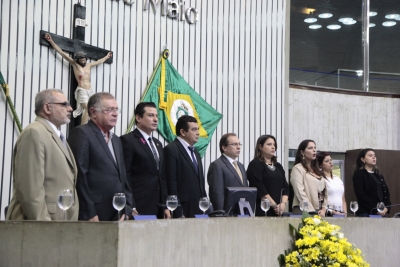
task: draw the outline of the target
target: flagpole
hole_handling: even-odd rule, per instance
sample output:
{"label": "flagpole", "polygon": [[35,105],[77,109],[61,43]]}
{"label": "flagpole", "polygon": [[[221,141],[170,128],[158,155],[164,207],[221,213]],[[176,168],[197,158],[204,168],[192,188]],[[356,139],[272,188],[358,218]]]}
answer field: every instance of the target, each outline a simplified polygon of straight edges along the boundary
{"label": "flagpole", "polygon": [[[153,73],[150,79],[149,83],[148,83],[144,93],[143,94],[141,99],[140,102],[142,102],[144,97],[149,89],[152,82],[155,76],[156,72],[154,70]],[[126,134],[128,134],[131,130],[134,124],[135,120],[135,116],[133,116],[127,129]],[[157,63],[155,68],[153,69],[157,69],[161,63],[161,58],[162,60],[163,54],[159,59]]]}
{"label": "flagpole", "polygon": [[4,91],[5,97],[6,95],[6,100],[10,108],[13,115],[13,118],[15,122],[20,134],[22,131],[22,126],[19,119],[14,106],[11,98],[9,92],[9,87],[4,80],[4,79],[0,71],[0,84]]}

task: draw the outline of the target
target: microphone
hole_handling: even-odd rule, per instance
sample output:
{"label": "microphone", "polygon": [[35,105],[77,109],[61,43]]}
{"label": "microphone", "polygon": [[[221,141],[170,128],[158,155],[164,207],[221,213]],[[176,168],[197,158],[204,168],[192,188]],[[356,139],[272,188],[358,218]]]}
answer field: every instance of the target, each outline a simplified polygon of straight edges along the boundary
{"label": "microphone", "polygon": [[[395,204],[391,205],[386,206],[385,204],[385,208],[391,207],[400,206],[400,204]],[[377,207],[375,207],[371,209],[370,214],[371,215],[372,215],[372,211],[375,210],[377,210]]]}
{"label": "microphone", "polygon": [[[282,188],[280,194],[280,199],[279,206],[282,202],[282,196],[284,188]],[[281,206],[280,205],[278,209],[279,215],[279,217],[281,217],[283,212],[283,210],[281,214],[280,210]]]}

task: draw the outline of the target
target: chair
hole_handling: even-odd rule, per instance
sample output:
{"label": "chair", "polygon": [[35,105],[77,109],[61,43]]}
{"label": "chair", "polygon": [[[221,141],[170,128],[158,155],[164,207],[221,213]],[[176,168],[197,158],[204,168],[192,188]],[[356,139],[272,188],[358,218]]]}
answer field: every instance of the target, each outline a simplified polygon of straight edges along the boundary
{"label": "chair", "polygon": [[393,218],[400,218],[400,212],[398,212],[394,214]]}

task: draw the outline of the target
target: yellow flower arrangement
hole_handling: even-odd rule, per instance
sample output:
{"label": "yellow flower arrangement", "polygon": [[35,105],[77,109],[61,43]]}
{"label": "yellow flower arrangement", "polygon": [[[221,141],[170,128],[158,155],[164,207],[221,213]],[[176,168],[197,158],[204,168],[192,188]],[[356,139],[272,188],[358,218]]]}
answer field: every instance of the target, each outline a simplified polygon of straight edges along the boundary
{"label": "yellow flower arrangement", "polygon": [[370,265],[365,261],[361,251],[352,244],[348,242],[343,233],[340,232],[340,227],[321,220],[320,216],[316,215],[312,217],[306,213],[303,213],[302,223],[299,225],[299,229],[297,231],[291,224],[291,228],[295,230],[296,234],[296,240],[294,243],[294,248],[292,252],[285,251],[285,257],[282,253],[278,258],[280,266],[291,267],[315,267],[319,266],[336,267],[340,267],[344,266],[349,267],[369,267]]}

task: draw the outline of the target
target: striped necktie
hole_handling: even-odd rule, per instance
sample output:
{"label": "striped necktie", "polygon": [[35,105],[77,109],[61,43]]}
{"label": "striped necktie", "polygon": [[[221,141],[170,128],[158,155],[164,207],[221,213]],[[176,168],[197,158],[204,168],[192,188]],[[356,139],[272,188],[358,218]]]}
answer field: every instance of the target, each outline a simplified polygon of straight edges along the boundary
{"label": "striped necktie", "polygon": [[152,137],[149,137],[148,139],[153,155],[155,160],[157,164],[157,170],[159,170],[159,158],[157,153],[153,144]]}
{"label": "striped necktie", "polygon": [[192,146],[188,146],[189,151],[190,149],[192,161],[195,169],[196,170],[196,174],[198,174],[198,166],[195,156],[194,151],[194,147]]}
{"label": "striped necktie", "polygon": [[62,133],[61,131],[60,134],[60,138],[65,148],[67,148],[67,146],[66,142],[65,137]]}

